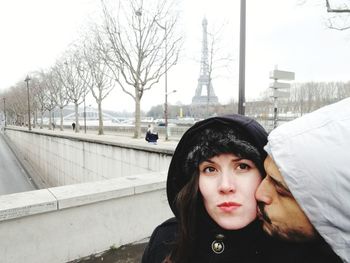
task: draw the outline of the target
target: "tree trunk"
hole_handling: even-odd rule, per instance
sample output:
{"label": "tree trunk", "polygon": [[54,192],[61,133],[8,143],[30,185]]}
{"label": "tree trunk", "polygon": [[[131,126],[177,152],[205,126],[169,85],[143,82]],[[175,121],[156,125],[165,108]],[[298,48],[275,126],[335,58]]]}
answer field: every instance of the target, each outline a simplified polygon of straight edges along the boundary
{"label": "tree trunk", "polygon": [[63,131],[63,107],[60,107],[60,130]]}
{"label": "tree trunk", "polygon": [[51,124],[52,130],[55,130],[55,114],[54,116],[55,112],[54,114],[54,108],[52,111],[52,120]]}
{"label": "tree trunk", "polygon": [[141,127],[140,104],[140,100],[137,88],[136,90],[135,95],[135,123],[134,138],[140,138],[141,136]]}
{"label": "tree trunk", "polygon": [[44,112],[42,111],[40,111],[41,117],[40,125],[40,129],[43,129],[43,116]]}
{"label": "tree trunk", "polygon": [[37,118],[37,112],[35,109],[33,112],[33,128],[36,128]]}
{"label": "tree trunk", "polygon": [[52,114],[50,109],[49,112],[49,118],[48,129],[51,130],[52,130]]}
{"label": "tree trunk", "polygon": [[101,103],[102,103],[100,99],[98,102],[98,110],[99,120],[99,124],[98,135],[102,135],[104,134],[103,127],[103,121],[102,108]]}
{"label": "tree trunk", "polygon": [[73,103],[75,104],[75,118],[76,122],[75,131],[77,133],[79,133],[80,129],[79,120],[78,103],[77,102]]}

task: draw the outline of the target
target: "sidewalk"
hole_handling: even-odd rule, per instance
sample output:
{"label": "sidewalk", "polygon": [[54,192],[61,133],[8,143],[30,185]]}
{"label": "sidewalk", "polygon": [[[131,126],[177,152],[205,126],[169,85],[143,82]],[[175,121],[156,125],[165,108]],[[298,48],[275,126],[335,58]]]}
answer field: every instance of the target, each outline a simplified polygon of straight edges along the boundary
{"label": "sidewalk", "polygon": [[[172,151],[177,147],[178,140],[172,139],[165,141],[165,138],[160,137],[156,144],[148,143],[145,139],[143,133],[140,138],[132,138],[133,134],[128,135],[112,134],[110,131],[108,134],[100,135],[97,134],[97,131],[90,131],[88,129],[86,134],[82,129],[78,134],[71,129],[66,129],[61,132],[57,126],[55,130],[50,130],[46,128],[41,129],[36,127],[37,128],[32,128],[32,132],[37,132],[56,135],[68,136],[74,138],[87,138],[95,141],[110,142],[119,144],[134,145],[141,147],[145,147],[149,148],[170,150]],[[28,127],[14,126],[7,126],[10,128],[12,127],[18,129],[28,130]]]}
{"label": "sidewalk", "polygon": [[111,248],[111,249],[107,251],[97,255],[92,255],[88,257],[76,260],[69,262],[70,263],[102,263],[100,262],[107,263],[140,263],[145,247],[147,244],[147,242],[142,242],[144,243],[140,243],[122,246],[116,249],[115,248]]}

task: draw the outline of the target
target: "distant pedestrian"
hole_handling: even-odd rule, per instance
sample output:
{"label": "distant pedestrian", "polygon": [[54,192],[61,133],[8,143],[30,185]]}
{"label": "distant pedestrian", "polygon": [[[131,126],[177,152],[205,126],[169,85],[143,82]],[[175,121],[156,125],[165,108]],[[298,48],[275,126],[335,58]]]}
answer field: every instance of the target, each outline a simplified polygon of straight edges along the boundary
{"label": "distant pedestrian", "polygon": [[73,121],[72,126],[73,131],[75,131],[75,127],[76,125]]}
{"label": "distant pedestrian", "polygon": [[145,139],[148,143],[157,144],[158,137],[158,133],[154,131],[153,127],[152,125],[148,125],[148,130],[147,130]]}

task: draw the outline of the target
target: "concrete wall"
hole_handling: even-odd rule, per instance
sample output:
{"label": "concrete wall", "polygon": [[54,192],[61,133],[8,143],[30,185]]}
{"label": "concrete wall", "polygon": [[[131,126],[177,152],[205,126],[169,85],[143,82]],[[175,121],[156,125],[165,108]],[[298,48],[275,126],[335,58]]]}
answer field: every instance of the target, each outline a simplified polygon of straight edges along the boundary
{"label": "concrete wall", "polygon": [[8,195],[0,196],[0,261],[6,263],[16,263],[20,262],[33,263],[39,263],[43,262],[58,263],[66,262],[107,250],[113,245],[117,247],[129,243],[148,237],[157,225],[172,215],[166,199],[165,188],[165,174],[158,173],[128,176],[91,183],[72,185]]}
{"label": "concrete wall", "polygon": [[[43,131],[30,131],[18,128],[6,128],[6,135],[25,160],[30,163],[44,186],[49,187],[88,182],[103,180],[143,173],[167,171],[173,151],[173,149],[162,149],[158,147],[150,146],[143,142],[143,144],[122,143],[118,143],[105,140],[103,136],[98,140],[89,138],[89,136],[79,137],[80,135],[54,134]],[[36,177],[32,179],[39,181]]]}

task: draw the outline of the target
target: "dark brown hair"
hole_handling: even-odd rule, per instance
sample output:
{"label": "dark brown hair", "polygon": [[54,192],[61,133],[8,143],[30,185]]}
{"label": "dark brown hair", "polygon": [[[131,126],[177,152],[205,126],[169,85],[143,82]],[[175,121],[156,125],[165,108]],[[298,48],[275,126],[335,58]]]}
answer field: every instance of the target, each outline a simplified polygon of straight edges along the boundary
{"label": "dark brown hair", "polygon": [[198,214],[198,206],[202,199],[199,189],[199,175],[197,170],[193,176],[192,176],[190,181],[186,184],[178,194],[175,201],[178,211],[180,211],[178,219],[179,221],[178,237],[177,238],[174,249],[170,256],[171,262],[175,262],[177,263],[181,262],[185,263],[190,262],[192,254],[191,254],[194,250],[194,242],[196,238],[196,222]]}

